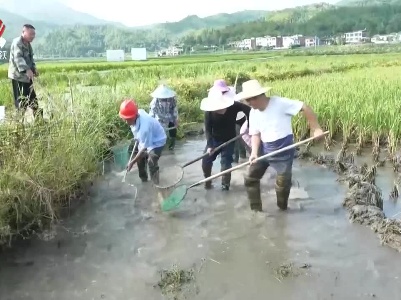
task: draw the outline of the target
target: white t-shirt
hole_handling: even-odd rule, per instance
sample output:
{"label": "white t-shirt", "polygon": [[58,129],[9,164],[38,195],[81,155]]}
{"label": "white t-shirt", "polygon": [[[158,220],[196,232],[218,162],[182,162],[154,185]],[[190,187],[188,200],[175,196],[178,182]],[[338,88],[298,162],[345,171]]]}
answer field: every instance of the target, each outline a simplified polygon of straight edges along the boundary
{"label": "white t-shirt", "polygon": [[299,113],[303,107],[303,102],[286,98],[275,96],[271,96],[267,108],[263,111],[251,109],[249,119],[249,135],[256,135],[260,133],[262,142],[273,142],[283,138],[291,134],[293,134],[291,121],[292,117]]}

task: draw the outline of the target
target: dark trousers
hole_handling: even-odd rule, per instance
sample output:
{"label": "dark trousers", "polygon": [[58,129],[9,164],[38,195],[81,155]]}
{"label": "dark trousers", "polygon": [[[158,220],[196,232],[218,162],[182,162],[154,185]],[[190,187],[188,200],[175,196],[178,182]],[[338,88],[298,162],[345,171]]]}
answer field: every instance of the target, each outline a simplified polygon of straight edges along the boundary
{"label": "dark trousers", "polygon": [[[236,162],[238,162],[240,157],[242,158],[246,158],[246,150],[245,143],[242,138],[239,138],[239,139],[235,141],[234,160]],[[237,137],[240,133],[241,125],[236,124],[236,131]]]}
{"label": "dark trousers", "polygon": [[[172,150],[174,149],[176,140],[177,132],[177,128],[173,128],[175,129],[168,130],[169,142],[169,149]],[[169,122],[168,127],[168,128],[175,127],[175,124],[173,122]]]}
{"label": "dark trousers", "polygon": [[17,81],[12,79],[12,86],[14,98],[14,103],[17,110],[23,109],[23,114],[27,108],[31,108],[35,116],[39,114],[43,116],[43,111],[39,108],[38,101],[35,90],[34,90],[32,81],[29,83]]}
{"label": "dark trousers", "polygon": [[262,210],[261,193],[260,181],[269,166],[273,168],[277,171],[276,186],[277,206],[281,209],[287,209],[289,195],[292,183],[292,169],[294,157],[294,151],[284,153],[262,160],[256,162],[250,166],[244,180],[251,209],[256,210]]}
{"label": "dark trousers", "polygon": [[[211,175],[213,164],[219,154],[221,155],[221,162],[220,160],[221,167],[221,171],[223,171],[232,168],[234,150],[235,146],[234,143],[231,143],[226,146],[212,154],[207,156],[202,159],[202,168],[205,178],[210,177]],[[229,186],[231,179],[231,173],[222,176],[222,185]],[[222,142],[214,141],[212,147],[212,148],[216,148],[224,143]],[[208,182],[204,185],[208,187],[211,185],[211,182]],[[206,144],[205,153],[208,147]]]}
{"label": "dark trousers", "polygon": [[[151,179],[156,185],[159,181],[159,167],[158,162],[161,156],[164,147],[160,147],[154,149],[147,153],[140,159],[137,161],[137,165],[140,179],[144,182],[148,181],[148,168],[150,175]],[[135,141],[133,140],[129,148],[130,155],[134,150],[134,157],[139,151],[138,146],[134,149],[133,148]]]}

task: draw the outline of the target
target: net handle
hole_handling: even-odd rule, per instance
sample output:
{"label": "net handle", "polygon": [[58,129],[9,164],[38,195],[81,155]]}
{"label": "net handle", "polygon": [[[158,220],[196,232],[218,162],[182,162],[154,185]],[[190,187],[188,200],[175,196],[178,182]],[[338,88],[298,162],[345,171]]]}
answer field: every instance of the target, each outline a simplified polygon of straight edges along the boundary
{"label": "net handle", "polygon": [[210,153],[205,153],[201,156],[192,160],[188,162],[182,166],[180,167],[183,168],[184,168],[210,155],[211,155],[231,143],[242,137],[245,133],[243,133],[231,139],[217,147]]}
{"label": "net handle", "polygon": [[[258,161],[278,154],[297,147],[301,145],[309,142],[313,140],[324,136],[328,134],[330,132],[328,131],[327,131],[322,134],[318,136],[309,138],[304,140],[288,146],[256,158],[253,162],[257,162]],[[221,176],[249,165],[250,164],[249,160],[248,162],[238,165],[234,167],[221,172],[204,179],[188,187],[188,189],[200,185],[204,183],[212,180]]]}

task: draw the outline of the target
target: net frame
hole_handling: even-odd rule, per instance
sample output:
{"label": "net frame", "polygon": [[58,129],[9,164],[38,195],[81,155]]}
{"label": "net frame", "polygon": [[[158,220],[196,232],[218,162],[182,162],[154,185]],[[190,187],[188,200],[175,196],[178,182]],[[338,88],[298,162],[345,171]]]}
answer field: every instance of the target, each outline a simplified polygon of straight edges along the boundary
{"label": "net frame", "polygon": [[[174,169],[179,170],[180,170],[180,173],[172,184],[164,185],[160,184],[160,172],[158,172],[155,176],[159,177],[158,180],[154,180],[157,178],[152,178],[153,186],[156,190],[159,202],[161,209],[163,206],[162,202],[163,203],[166,198],[168,198],[176,188],[182,180],[184,176],[184,170],[181,166],[177,165],[170,167],[170,169],[176,168]],[[168,173],[169,168],[164,169]]]}

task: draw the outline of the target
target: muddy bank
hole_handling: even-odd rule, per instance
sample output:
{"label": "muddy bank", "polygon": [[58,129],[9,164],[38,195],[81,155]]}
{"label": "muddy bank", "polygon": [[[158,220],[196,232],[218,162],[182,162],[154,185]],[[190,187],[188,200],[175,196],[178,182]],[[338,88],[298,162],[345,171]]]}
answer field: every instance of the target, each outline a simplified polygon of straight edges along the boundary
{"label": "muddy bank", "polygon": [[[294,187],[291,192],[288,212],[281,212],[276,208],[274,190],[274,172],[263,178],[263,201],[264,213],[254,214],[250,212],[243,185],[243,171],[233,173],[232,190],[225,194],[217,188],[206,192],[200,187],[191,189],[179,210],[169,214],[161,214],[155,208],[156,194],[151,185],[141,183],[135,172],[130,174],[126,181],[137,186],[138,198],[134,198],[133,186],[121,185],[121,178],[108,173],[94,185],[90,198],[72,217],[61,222],[40,239],[31,239],[28,246],[14,248],[11,253],[0,255],[0,300],[66,300],[111,299],[115,300],[170,299],[162,293],[161,287],[167,287],[166,293],[179,289],[179,298],[208,300],[213,299],[266,299],[266,294],[273,299],[346,299],[398,299],[401,294],[401,266],[399,254],[387,247],[381,247],[367,228],[351,225],[343,211],[342,201],[347,190],[345,186],[336,182],[337,176],[325,167],[298,159],[294,166]],[[160,161],[162,166],[181,165],[202,153],[204,141],[192,140],[183,144],[179,143],[174,154],[167,151]],[[192,183],[202,179],[200,165],[196,164],[185,169],[184,183]],[[185,271],[183,280],[177,281],[177,270]],[[384,211],[391,210],[384,201]],[[213,172],[220,170],[217,163]]]}
{"label": "muddy bank", "polygon": [[[388,158],[384,159],[380,159],[380,150],[373,150],[373,163],[369,166],[365,157],[359,165],[356,161],[356,153],[359,151],[351,152],[347,145],[343,145],[336,156],[322,152],[314,155],[308,146],[301,150],[298,155],[300,159],[306,159],[317,164],[324,165],[339,175],[338,181],[346,184],[348,190],[343,201],[343,206],[347,209],[350,221],[356,223],[370,227],[378,236],[382,245],[387,245],[401,253],[401,219],[400,221],[401,210],[392,216],[387,217],[383,210],[384,197],[382,191],[376,183],[378,168],[383,168],[386,164],[391,165],[394,171],[398,173],[397,167],[399,164],[398,160]],[[388,198],[395,200],[399,197],[399,175],[397,175],[394,185]]]}

